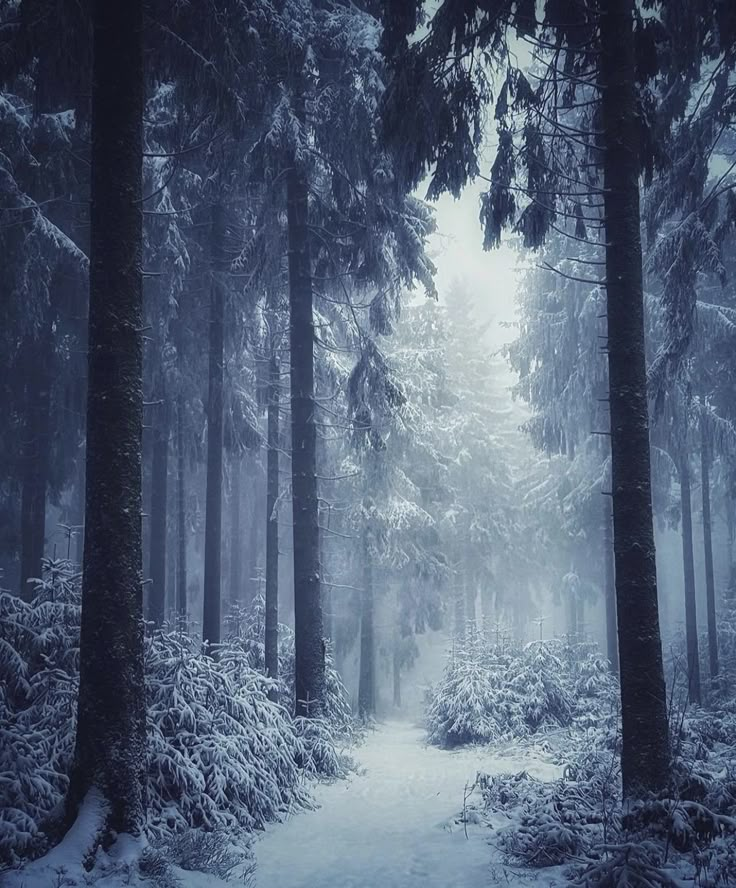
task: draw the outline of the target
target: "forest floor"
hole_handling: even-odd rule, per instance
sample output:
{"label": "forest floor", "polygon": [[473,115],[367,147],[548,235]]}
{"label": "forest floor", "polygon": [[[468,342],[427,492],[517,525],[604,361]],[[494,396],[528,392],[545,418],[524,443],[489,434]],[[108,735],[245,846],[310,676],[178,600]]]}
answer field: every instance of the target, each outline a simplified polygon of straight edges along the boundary
{"label": "forest floor", "polygon": [[364,741],[351,751],[357,769],[346,779],[313,786],[315,809],[297,812],[283,822],[271,824],[254,842],[256,868],[244,883],[237,878],[226,882],[207,874],[174,868],[168,878],[132,876],[141,847],[128,843],[114,847],[110,857],[103,854],[93,873],[85,873],[81,865],[88,837],[95,833],[96,809],[92,803],[62,844],[34,863],[0,876],[1,888],[157,888],[222,888],[241,883],[253,888],[477,888],[498,885],[553,885],[556,874],[553,870],[543,876],[539,870],[520,872],[505,866],[500,852],[494,847],[494,823],[481,814],[479,791],[473,787],[479,771],[490,775],[523,771],[545,782],[560,777],[561,768],[534,746],[512,746],[506,749],[479,746],[447,751],[426,744],[424,730],[405,722],[387,722],[367,732]]}
{"label": "forest floor", "polygon": [[378,726],[353,753],[359,769],[350,779],[316,787],[317,810],[297,813],[284,823],[271,825],[255,846],[257,864],[255,879],[257,888],[389,888],[475,888],[524,881],[518,874],[505,871],[499,853],[493,848],[493,831],[469,810],[463,824],[463,810],[478,771],[493,774],[522,771],[546,781],[559,777],[561,769],[533,750],[499,751],[485,746],[448,752],[425,744],[423,730],[406,723],[390,722]]}

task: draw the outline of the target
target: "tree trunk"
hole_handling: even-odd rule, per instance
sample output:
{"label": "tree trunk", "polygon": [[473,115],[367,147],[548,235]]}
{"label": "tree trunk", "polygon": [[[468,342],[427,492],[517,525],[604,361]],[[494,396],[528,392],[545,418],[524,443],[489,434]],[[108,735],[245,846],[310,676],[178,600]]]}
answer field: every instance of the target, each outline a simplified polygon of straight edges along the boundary
{"label": "tree trunk", "polygon": [[455,589],[454,596],[454,634],[457,639],[461,639],[464,637],[466,628],[465,597],[464,592],[459,582]]}
{"label": "tree trunk", "polygon": [[74,496],[74,508],[73,512],[75,525],[75,551],[74,560],[81,568],[83,555],[85,512],[85,475],[86,447],[83,443],[78,447]]}
{"label": "tree trunk", "polygon": [[649,429],[644,328],[644,310],[639,202],[639,115],[635,85],[633,23],[633,0],[602,0],[600,21],[607,303],[615,575],[618,623],[622,717],[622,772],[624,797],[637,797],[650,790],[662,790],[667,784],[670,766],[666,696],[659,625],[649,457]]}
{"label": "tree trunk", "polygon": [[223,435],[223,373],[224,351],[224,295],[220,279],[224,230],[224,219],[223,208],[219,203],[212,207],[211,249],[212,253],[210,302],[208,395],[207,418],[207,455],[203,619],[203,641],[211,645],[219,644],[221,637],[221,563],[222,515]]}
{"label": "tree trunk", "polygon": [[372,718],[375,714],[375,674],[374,651],[374,612],[373,589],[373,573],[371,555],[368,544],[368,530],[363,530],[363,589],[361,594],[360,659],[358,702],[359,716],[364,719]]}
{"label": "tree trunk", "polygon": [[279,671],[278,656],[278,595],[279,541],[277,505],[279,494],[279,402],[280,368],[276,356],[271,356],[269,364],[269,375],[267,401],[267,490],[266,513],[266,569],[265,592],[265,663],[266,675],[277,680]]}
{"label": "tree trunk", "polygon": [[177,563],[177,578],[176,609],[179,622],[182,627],[186,625],[187,615],[187,543],[186,520],[186,486],[184,428],[184,398],[180,393],[177,400],[177,540],[178,544]]}
{"label": "tree trunk", "polygon": [[706,589],[709,663],[711,680],[716,679],[719,673],[719,660],[715,590],[710,491],[710,451],[705,429],[701,428],[701,471],[704,553]]}
{"label": "tree trunk", "polygon": [[465,604],[465,619],[468,626],[468,630],[472,633],[475,629],[476,613],[476,588],[471,577],[465,574],[464,582]]}
{"label": "tree trunk", "polygon": [[166,586],[166,577],[168,477],[169,422],[166,404],[162,404],[154,418],[151,481],[150,552],[149,559],[151,581],[148,594],[148,620],[154,624],[154,628],[161,628],[165,618]]}
{"label": "tree trunk", "polygon": [[401,708],[402,704],[401,685],[401,649],[402,645],[400,588],[397,584],[396,591],[396,595],[393,637],[393,703],[395,708]]}
{"label": "tree trunk", "polygon": [[53,351],[52,329],[50,323],[45,325],[38,338],[29,336],[24,345],[25,387],[25,415],[22,444],[21,537],[21,559],[20,592],[25,601],[34,597],[34,586],[27,581],[32,578],[41,578],[42,570],[41,564],[44,553],[46,496],[49,470],[51,441],[50,415],[51,366]]}
{"label": "tree trunk", "polygon": [[253,602],[260,592],[260,580],[259,576],[260,562],[260,536],[259,529],[261,525],[260,512],[261,501],[260,492],[259,464],[255,458],[252,464],[253,468],[252,487],[252,502],[250,512],[250,523],[248,553],[249,570],[247,580],[247,593],[244,603],[248,606]]}
{"label": "tree trunk", "polygon": [[231,608],[242,600],[242,580],[243,546],[241,522],[241,508],[242,492],[241,488],[242,458],[238,453],[232,457],[231,468],[230,551],[230,585],[229,600]]}
{"label": "tree trunk", "polygon": [[294,588],[295,632],[295,674],[296,714],[301,715],[317,714],[321,708],[324,694],[325,662],[320,589],[318,505],[316,470],[316,440],[314,386],[314,342],[311,264],[308,237],[308,190],[303,174],[295,161],[287,172],[287,192],[289,264],[290,344]]}
{"label": "tree trunk", "polygon": [[729,499],[726,504],[727,536],[727,553],[728,575],[726,597],[730,600],[736,599],[736,564],[734,561],[734,535],[735,531],[734,510],[733,501]]}
{"label": "tree trunk", "polygon": [[606,635],[607,657],[613,672],[618,673],[619,669],[615,585],[612,516],[607,498],[604,498],[603,523],[604,592],[605,602]]}
{"label": "tree trunk", "polygon": [[579,640],[578,634],[579,630],[579,602],[577,590],[574,588],[569,592],[568,613],[568,633],[571,644],[577,644]]}
{"label": "tree trunk", "polygon": [[167,501],[167,542],[166,593],[166,603],[165,616],[170,628],[176,625],[177,606],[176,602],[177,590],[177,566],[178,558],[177,545],[178,531],[176,523],[177,497],[176,486],[169,477]]}
{"label": "tree trunk", "polygon": [[683,555],[687,660],[688,680],[688,696],[690,702],[699,704],[701,700],[701,690],[696,605],[696,592],[693,547],[690,469],[687,456],[681,460],[679,469],[682,517],[681,523]]}
{"label": "tree trunk", "polygon": [[139,835],[145,825],[146,725],[141,560],[142,318],[142,119],[144,104],[142,3],[138,0],[108,0],[92,4],[94,58],[92,88],[91,191],[91,249],[88,359],[86,503],[77,735],[67,806],[68,817],[74,819],[85,796],[95,790],[106,802],[106,831]]}

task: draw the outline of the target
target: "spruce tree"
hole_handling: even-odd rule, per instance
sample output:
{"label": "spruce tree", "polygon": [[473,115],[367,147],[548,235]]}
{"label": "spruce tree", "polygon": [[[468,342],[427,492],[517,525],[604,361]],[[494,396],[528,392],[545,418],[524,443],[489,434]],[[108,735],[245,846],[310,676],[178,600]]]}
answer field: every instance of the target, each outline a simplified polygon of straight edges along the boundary
{"label": "spruce tree", "polygon": [[141,2],[107,0],[91,5],[93,35],[91,243],[87,424],[86,509],[77,735],[66,812],[71,821],[91,792],[99,794],[105,806],[105,832],[140,834],[145,822],[146,717],[143,672],[143,635],[141,551],[142,309],[142,169],[144,92]]}

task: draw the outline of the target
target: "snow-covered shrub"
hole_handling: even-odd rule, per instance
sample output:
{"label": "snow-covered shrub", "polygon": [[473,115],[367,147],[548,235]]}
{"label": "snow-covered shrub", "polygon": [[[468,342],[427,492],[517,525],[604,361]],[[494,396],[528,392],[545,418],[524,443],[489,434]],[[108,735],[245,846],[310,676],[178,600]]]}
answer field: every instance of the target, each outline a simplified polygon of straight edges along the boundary
{"label": "snow-covered shrub", "polygon": [[[695,740],[682,746],[673,768],[673,783],[669,793],[622,807],[617,727],[614,721],[597,731],[585,730],[585,742],[570,743],[568,736],[557,760],[566,759],[563,778],[547,784],[524,774],[478,777],[486,812],[504,812],[509,822],[497,831],[497,843],[513,864],[534,867],[568,865],[567,876],[576,885],[624,886],[681,885],[683,876],[701,886],[727,884],[736,870],[736,819],[732,818],[736,790],[727,765],[732,752],[717,739],[705,744],[698,739],[711,733],[728,738],[728,730],[721,734],[723,719],[710,717],[699,710],[683,721],[682,733]],[[708,761],[682,760],[683,749],[689,755],[706,754]]]}
{"label": "snow-covered shrub", "polygon": [[682,884],[675,865],[666,863],[661,845],[653,840],[624,842],[602,847],[599,855],[584,864],[570,874],[570,881],[573,885],[588,888],[595,886],[607,888],[679,888]]}
{"label": "snow-covered shrub", "polygon": [[209,874],[224,880],[237,878],[239,884],[244,888],[251,883],[255,868],[252,849],[247,837],[239,836],[236,844],[233,840],[233,834],[227,831],[215,831],[209,832],[199,829],[190,829],[173,836],[164,843],[153,849],[151,854],[144,856],[141,862],[141,873],[150,877],[158,878],[163,863],[170,869],[172,864],[184,870]]}
{"label": "snow-covered shrub", "polygon": [[486,743],[505,738],[523,738],[541,731],[569,726],[575,721],[592,726],[598,723],[604,711],[614,712],[615,682],[593,650],[578,650],[557,641],[534,642],[519,649],[502,649],[487,643],[482,634],[476,634],[453,651],[448,661],[443,678],[427,695],[426,723],[430,742],[446,747],[472,743]]}
{"label": "snow-covered shrub", "polygon": [[19,856],[28,856],[44,842],[43,823],[66,791],[72,757],[76,720],[76,699],[78,683],[79,579],[71,563],[61,560],[46,560],[44,564],[44,579],[36,582],[36,596],[30,604],[6,592],[0,592],[0,863],[14,863]]}
{"label": "snow-covered shrub", "polygon": [[[265,602],[263,595],[259,593],[248,608],[234,608],[226,622],[228,631],[222,653],[226,656],[239,651],[244,654],[248,665],[259,672],[265,671]],[[325,654],[325,697],[322,716],[329,724],[333,736],[340,739],[351,738],[356,728],[349,701],[349,695],[335,667],[330,644],[327,642]],[[279,667],[278,694],[280,702],[291,711],[294,706],[294,684],[295,652],[293,631],[286,624],[279,624]]]}
{"label": "snow-covered shrub", "polygon": [[620,824],[620,800],[618,760],[613,753],[602,749],[592,749],[570,761],[563,778],[550,782],[539,781],[525,772],[492,776],[480,775],[478,781],[486,811],[502,811],[510,816],[510,825],[499,830],[498,844],[510,860],[531,867],[555,866],[586,855],[599,843],[608,841]]}
{"label": "snow-covered shrub", "polygon": [[697,851],[695,855],[695,870],[696,884],[716,888],[736,884],[736,844],[730,836],[720,836],[704,848]]}
{"label": "snow-covered shrub", "polygon": [[294,721],[294,729],[301,742],[301,752],[298,760],[300,768],[307,774],[314,777],[332,779],[346,776],[353,767],[353,761],[347,754],[337,749],[335,732],[332,723],[326,718],[310,718],[296,717]]}
{"label": "snow-covered shrub", "polygon": [[223,664],[198,651],[195,641],[177,633],[158,633],[147,641],[146,660],[148,720],[150,830],[156,835],[168,834],[194,826],[209,830],[243,828],[254,829],[276,819],[290,807],[307,802],[299,762],[305,753],[287,711],[267,698],[269,683],[243,660],[240,670],[233,669],[233,657]]}
{"label": "snow-covered shrub", "polygon": [[445,748],[474,743],[487,743],[499,739],[503,732],[496,715],[496,703],[500,701],[502,689],[499,670],[495,669],[474,651],[456,653],[447,664],[443,678],[437,687],[430,689],[427,694],[428,706],[426,717],[427,730],[429,742]]}
{"label": "snow-covered shrub", "polygon": [[575,704],[574,685],[565,679],[570,677],[566,672],[564,659],[561,655],[562,645],[554,642],[535,642],[526,647],[519,658],[512,665],[512,671],[508,679],[508,686],[517,699],[523,721],[530,733],[548,725],[565,726],[570,724]]}
{"label": "snow-covered shrub", "polygon": [[[250,636],[221,645],[215,658],[202,652],[200,643],[182,631],[159,631],[146,639],[146,685],[148,712],[149,825],[151,837],[160,843],[194,827],[208,832],[257,829],[295,807],[310,803],[306,779],[343,775],[348,760],[336,750],[336,736],[343,742],[350,719],[344,689],[333,668],[328,671],[328,718],[313,722],[292,718],[289,695],[287,707],[268,699],[273,683],[252,665],[259,655],[253,628]],[[43,580],[36,583],[36,598],[29,604],[10,594],[0,593],[0,867],[37,854],[45,847],[44,825],[66,792],[73,753],[78,685],[81,582],[74,566],[70,562],[46,560]],[[284,664],[288,664],[290,640],[286,630]]]}

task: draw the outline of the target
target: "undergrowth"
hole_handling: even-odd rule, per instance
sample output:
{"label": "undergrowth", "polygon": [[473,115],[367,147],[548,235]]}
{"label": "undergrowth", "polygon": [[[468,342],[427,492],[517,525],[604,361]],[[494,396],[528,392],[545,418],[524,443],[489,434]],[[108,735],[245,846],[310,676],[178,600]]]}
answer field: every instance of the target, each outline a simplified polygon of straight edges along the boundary
{"label": "undergrowth", "polygon": [[588,645],[569,645],[559,641],[536,642],[520,647],[500,647],[490,642],[482,632],[473,631],[453,648],[442,679],[427,695],[426,725],[429,741],[446,749],[461,745],[523,739],[553,729],[575,726],[581,728],[595,724],[615,710],[615,685],[606,662]]}
{"label": "undergrowth", "polygon": [[[257,648],[259,602],[213,657],[202,651],[199,640],[182,631],[157,631],[146,638],[145,665],[148,718],[148,786],[149,838],[158,846],[172,843],[183,849],[187,830],[220,835],[258,829],[292,809],[310,805],[308,779],[345,775],[350,760],[339,749],[351,740],[351,719],[346,693],[333,667],[328,665],[328,699],[322,719],[293,719],[289,672],[293,657],[293,636],[282,632],[282,676],[277,703],[268,697],[274,684],[262,674]],[[0,591],[0,865],[10,866],[44,852],[55,814],[67,788],[75,734],[79,662],[80,576],[71,563],[64,560],[47,560],[32,603]],[[195,847],[213,849],[215,840],[191,839]]]}

